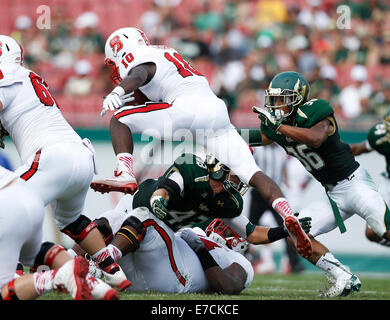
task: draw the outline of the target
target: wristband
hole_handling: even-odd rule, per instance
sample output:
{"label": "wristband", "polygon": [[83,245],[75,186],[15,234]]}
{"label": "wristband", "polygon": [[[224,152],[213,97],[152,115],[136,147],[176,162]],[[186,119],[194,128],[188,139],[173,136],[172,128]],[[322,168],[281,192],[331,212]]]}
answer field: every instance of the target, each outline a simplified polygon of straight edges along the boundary
{"label": "wristband", "polygon": [[273,242],[284,238],[288,236],[289,235],[288,232],[285,231],[283,227],[276,227],[274,228],[270,228],[267,235],[270,242]]}
{"label": "wristband", "polygon": [[125,94],[125,90],[120,86],[118,86],[114,88],[112,92],[112,93],[116,93],[119,97],[123,96]]}
{"label": "wristband", "polygon": [[196,251],[195,251],[201,263],[203,270],[205,271],[208,269],[218,265],[217,263],[209,252],[206,248],[201,248]]}

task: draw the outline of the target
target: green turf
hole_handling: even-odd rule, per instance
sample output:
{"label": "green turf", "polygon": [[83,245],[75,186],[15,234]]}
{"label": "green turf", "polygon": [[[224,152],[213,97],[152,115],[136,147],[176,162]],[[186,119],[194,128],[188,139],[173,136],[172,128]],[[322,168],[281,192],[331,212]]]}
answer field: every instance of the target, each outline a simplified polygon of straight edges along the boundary
{"label": "green turf", "polygon": [[[237,296],[220,295],[212,294],[167,294],[151,292],[143,293],[129,293],[131,292],[120,293],[120,300],[235,300],[239,299],[246,300],[325,300],[318,297],[320,291],[330,286],[324,276],[318,273],[301,273],[303,274],[285,275],[280,274],[268,275],[256,275],[250,287]],[[360,291],[349,296],[345,297],[333,298],[336,300],[390,300],[390,275],[377,276],[359,276],[362,283]],[[67,294],[58,294],[54,292],[43,296],[38,299],[43,300],[67,300],[72,298]]]}

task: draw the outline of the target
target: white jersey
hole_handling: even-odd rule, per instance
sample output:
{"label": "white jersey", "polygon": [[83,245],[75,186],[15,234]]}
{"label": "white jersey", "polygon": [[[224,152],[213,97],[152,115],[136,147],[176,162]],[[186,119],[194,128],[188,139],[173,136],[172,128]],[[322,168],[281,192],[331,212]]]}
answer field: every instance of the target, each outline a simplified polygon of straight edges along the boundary
{"label": "white jersey", "polygon": [[8,184],[12,181],[18,178],[18,175],[17,175],[13,172],[4,168],[5,167],[0,166],[0,189],[7,185]]}
{"label": "white jersey", "polygon": [[119,72],[122,79],[126,77],[131,69],[140,64],[151,62],[156,65],[156,72],[150,82],[139,88],[151,101],[158,102],[172,103],[177,97],[192,94],[195,92],[203,96],[210,95],[214,95],[206,78],[199,73],[182,58],[175,49],[170,48],[163,46],[141,46],[125,57],[119,67]]}
{"label": "white jersey", "polygon": [[24,162],[38,150],[53,144],[66,142],[71,143],[80,143],[81,139],[64,118],[54,99],[48,90],[46,83],[35,73],[23,67],[21,67],[11,72],[4,72],[3,77],[0,81],[0,100],[3,106],[0,112],[0,117],[3,127],[7,130],[11,137],[23,162]]}
{"label": "white jersey", "polygon": [[204,235],[200,234],[204,231],[198,228],[193,229],[200,237],[204,243],[209,252],[213,257],[214,259],[222,269],[228,268],[231,264],[236,263],[240,265],[246,272],[247,276],[245,284],[245,288],[248,288],[253,280],[254,273],[253,268],[250,262],[243,255],[224,246],[214,241],[209,238],[203,233]]}

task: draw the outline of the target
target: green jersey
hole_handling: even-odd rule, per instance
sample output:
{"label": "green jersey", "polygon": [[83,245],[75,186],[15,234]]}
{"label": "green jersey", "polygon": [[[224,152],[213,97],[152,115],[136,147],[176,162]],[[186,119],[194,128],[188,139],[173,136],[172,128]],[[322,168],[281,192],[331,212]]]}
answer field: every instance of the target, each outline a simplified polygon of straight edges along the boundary
{"label": "green jersey", "polygon": [[207,168],[202,159],[192,154],[182,154],[166,172],[159,179],[149,179],[140,184],[138,190],[135,194],[133,200],[133,209],[142,206],[147,207],[151,210],[150,203],[150,199],[155,190],[164,187],[164,180],[169,177],[172,173],[177,172],[181,175],[184,185],[183,189],[179,194],[173,195],[168,204],[169,215],[163,220],[175,231],[185,226],[200,223],[211,218],[233,218],[241,214],[243,207],[243,200],[241,194],[237,192],[235,193],[222,192],[218,194],[214,194],[209,182],[209,177]]}
{"label": "green jersey", "polygon": [[384,156],[386,160],[386,166],[387,176],[390,177],[390,135],[387,134],[383,122],[380,122],[370,129],[367,140],[371,148],[372,148],[376,151]]}
{"label": "green jersey", "polygon": [[296,157],[311,174],[323,185],[332,184],[336,184],[337,182],[346,178],[358,168],[359,164],[355,159],[353,154],[349,146],[341,141],[336,120],[334,116],[334,111],[327,101],[320,99],[312,99],[298,108],[296,113],[290,124],[301,128],[310,128],[322,120],[327,119],[332,123],[334,129],[320,147],[316,148],[311,147],[296,141],[276,131],[276,133],[264,125],[261,125],[261,130],[267,137],[276,142],[284,148],[289,155]]}

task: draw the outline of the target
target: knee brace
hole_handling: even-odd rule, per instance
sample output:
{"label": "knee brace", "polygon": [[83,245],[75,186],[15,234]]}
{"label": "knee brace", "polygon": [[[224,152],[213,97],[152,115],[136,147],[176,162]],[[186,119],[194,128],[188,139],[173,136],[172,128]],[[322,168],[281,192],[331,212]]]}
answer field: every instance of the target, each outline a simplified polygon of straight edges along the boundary
{"label": "knee brace", "polygon": [[68,225],[63,229],[60,231],[67,235],[71,238],[78,244],[83,240],[84,240],[87,235],[97,226],[96,222],[91,221],[89,218],[83,215],[79,215],[81,216],[75,221]]}
{"label": "knee brace", "polygon": [[16,295],[14,284],[15,278],[8,283],[8,294],[7,296],[3,298],[0,293],[0,300],[19,300],[17,296]]}
{"label": "knee brace", "polygon": [[[46,265],[50,267],[48,268],[52,268],[53,262],[58,253],[66,249],[60,245],[55,245],[54,243],[50,242],[45,242],[43,243],[42,243],[41,247],[35,259],[34,264],[32,268],[30,268],[30,272],[35,272],[40,265]],[[45,262],[45,257],[47,254],[46,260]]]}
{"label": "knee brace", "polygon": [[102,217],[102,218],[95,219],[94,221],[96,224],[98,229],[102,235],[104,239],[106,245],[110,243],[113,237],[112,229],[111,228],[106,218]]}
{"label": "knee brace", "polygon": [[[126,238],[129,242],[131,246],[131,250],[129,251],[135,251],[139,248],[141,240],[142,240],[145,235],[146,231],[146,229],[142,222],[137,218],[137,217],[131,216],[125,220],[122,225],[117,234],[122,236]],[[132,228],[137,232],[135,232],[130,228]]]}

